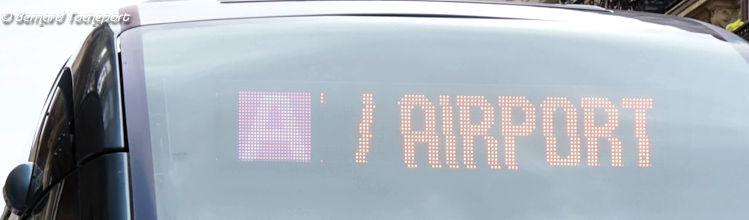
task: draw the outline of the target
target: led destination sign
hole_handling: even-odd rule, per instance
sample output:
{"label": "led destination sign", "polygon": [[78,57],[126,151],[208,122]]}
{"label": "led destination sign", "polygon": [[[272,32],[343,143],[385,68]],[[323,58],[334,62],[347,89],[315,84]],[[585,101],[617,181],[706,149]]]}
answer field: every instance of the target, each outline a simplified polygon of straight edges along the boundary
{"label": "led destination sign", "polygon": [[[439,95],[435,99],[423,94],[403,94],[396,103],[378,103],[374,93],[362,93],[357,143],[352,143],[354,149],[353,162],[363,165],[374,159],[369,156],[372,148],[389,146],[373,146],[373,138],[379,136],[373,126],[380,120],[398,121],[400,134],[403,164],[408,168],[418,168],[420,164],[436,169],[475,169],[480,166],[496,170],[503,169],[518,170],[517,147],[536,147],[518,144],[519,140],[538,133],[543,137],[546,163],[550,166],[604,166],[621,167],[629,163],[644,168],[651,166],[651,146],[648,134],[648,111],[654,108],[653,98],[625,98],[614,100],[603,97],[585,97],[575,100],[565,97],[546,97],[539,103],[534,103],[524,96]],[[292,161],[303,162],[311,160],[312,148],[312,92],[268,92],[240,91],[239,96],[239,159],[246,161]],[[634,125],[634,137],[619,137],[615,132],[621,123],[620,114],[624,110],[633,113]],[[377,112],[380,106],[399,109],[399,118],[379,119]],[[636,161],[625,162],[622,155],[624,151],[636,151]],[[602,146],[610,146],[608,161],[599,159]],[[621,138],[635,138],[636,146],[624,146]],[[477,148],[486,146],[485,155],[477,155]],[[478,164],[476,157],[485,157],[486,165]],[[321,104],[328,100],[322,92],[318,97]],[[426,154],[427,161],[418,161],[418,154]],[[485,144],[478,145],[478,140]],[[554,129],[561,125],[562,129]]]}

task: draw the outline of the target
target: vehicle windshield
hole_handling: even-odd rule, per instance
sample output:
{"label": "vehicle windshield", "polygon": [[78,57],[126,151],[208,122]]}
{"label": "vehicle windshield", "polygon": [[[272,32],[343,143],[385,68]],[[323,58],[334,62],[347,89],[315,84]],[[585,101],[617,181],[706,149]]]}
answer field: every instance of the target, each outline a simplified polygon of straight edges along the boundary
{"label": "vehicle windshield", "polygon": [[[527,218],[538,219],[747,218],[749,201],[749,65],[730,44],[711,36],[643,22],[636,26],[620,28],[533,20],[416,17],[321,16],[210,21],[144,26],[122,33],[124,81],[132,172],[135,187],[151,187],[159,219],[490,219]],[[135,125],[139,117],[145,117],[144,125]],[[141,107],[144,116],[132,113]],[[141,98],[146,105],[134,106]],[[147,176],[145,183],[134,180]]]}

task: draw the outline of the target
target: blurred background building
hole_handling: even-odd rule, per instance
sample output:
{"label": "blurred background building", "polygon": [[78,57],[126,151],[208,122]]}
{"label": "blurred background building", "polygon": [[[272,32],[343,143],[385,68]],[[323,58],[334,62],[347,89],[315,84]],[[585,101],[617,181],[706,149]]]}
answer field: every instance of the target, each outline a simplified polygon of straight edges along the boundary
{"label": "blurred background building", "polygon": [[512,0],[519,2],[550,3],[573,4],[584,4],[595,5],[609,9],[638,11],[665,14],[696,19],[724,28],[734,32],[745,39],[749,40],[749,25],[743,24],[749,19],[748,14],[749,10],[747,6],[748,0]]}

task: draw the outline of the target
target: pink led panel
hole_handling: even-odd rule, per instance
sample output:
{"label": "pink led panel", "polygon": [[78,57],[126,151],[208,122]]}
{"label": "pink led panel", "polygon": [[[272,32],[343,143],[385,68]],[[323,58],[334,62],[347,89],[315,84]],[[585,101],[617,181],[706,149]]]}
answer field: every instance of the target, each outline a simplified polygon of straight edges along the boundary
{"label": "pink led panel", "polygon": [[238,155],[240,160],[247,161],[289,161],[302,162],[311,160],[311,94],[306,92],[269,92],[239,91],[239,138]]}

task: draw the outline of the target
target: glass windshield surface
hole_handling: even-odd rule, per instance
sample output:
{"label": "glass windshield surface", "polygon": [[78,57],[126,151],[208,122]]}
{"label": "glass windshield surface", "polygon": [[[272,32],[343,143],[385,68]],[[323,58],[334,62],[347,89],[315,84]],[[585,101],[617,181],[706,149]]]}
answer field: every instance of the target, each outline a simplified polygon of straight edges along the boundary
{"label": "glass windshield surface", "polygon": [[158,218],[167,219],[484,219],[524,218],[539,219],[616,218],[749,218],[748,136],[749,132],[748,65],[731,46],[711,36],[689,33],[675,29],[656,34],[637,30],[604,30],[552,21],[384,17],[313,17],[201,22],[143,27],[124,32],[123,39],[139,37],[153,166],[152,170]]}

